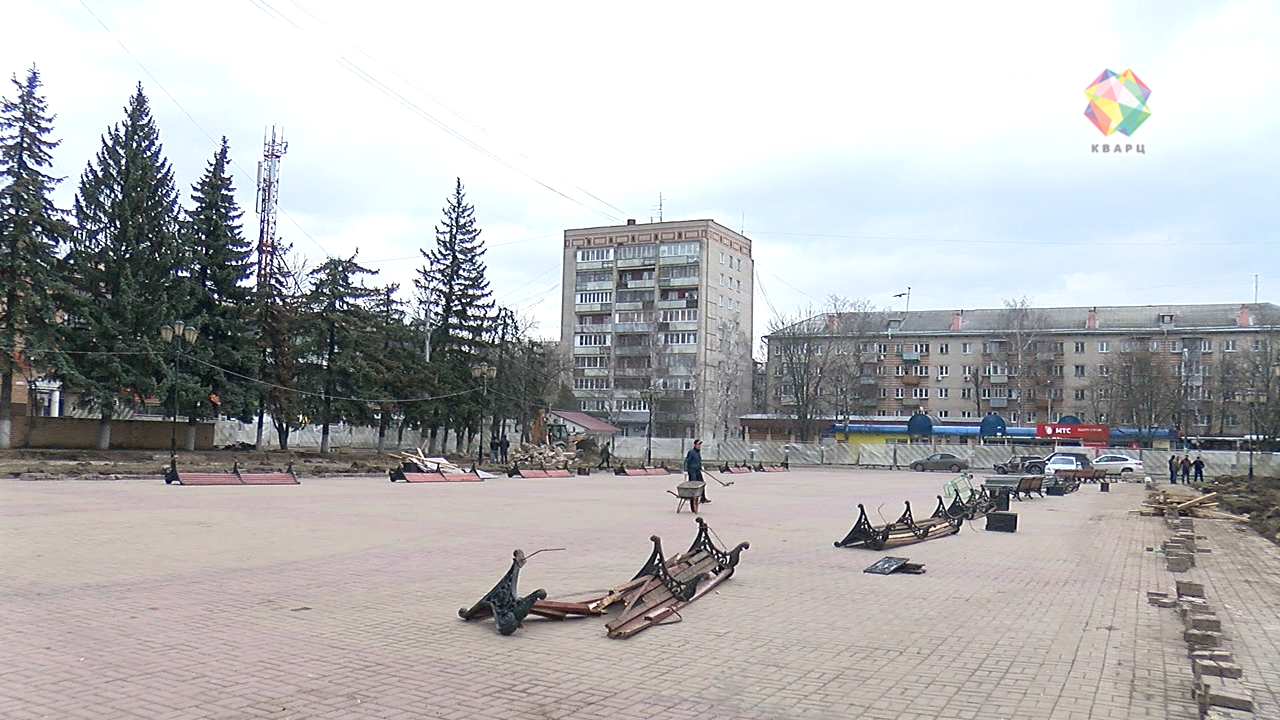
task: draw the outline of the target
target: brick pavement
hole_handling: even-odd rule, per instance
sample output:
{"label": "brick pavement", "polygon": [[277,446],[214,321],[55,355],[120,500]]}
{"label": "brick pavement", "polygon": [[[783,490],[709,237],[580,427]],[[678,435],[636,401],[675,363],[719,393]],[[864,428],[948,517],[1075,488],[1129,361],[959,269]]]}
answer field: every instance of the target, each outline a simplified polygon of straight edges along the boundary
{"label": "brick pavement", "polygon": [[[713,486],[704,516],[726,545],[751,541],[735,577],[685,611],[682,623],[651,629],[629,640],[607,640],[602,620],[529,621],[513,637],[499,637],[491,622],[463,623],[455,612],[482,596],[506,570],[512,549],[567,548],[533,557],[522,573],[522,593],[543,586],[553,597],[628,580],[649,554],[648,535],[660,534],[669,552],[684,548],[696,532],[690,513],[674,514],[673,477],[506,479],[470,484],[393,485],[380,478],[307,479],[293,487],[178,487],[147,481],[0,481],[0,628],[0,718],[29,718],[773,718],[966,719],[1194,718],[1190,670],[1176,614],[1146,604],[1146,590],[1172,589],[1175,577],[1205,582],[1258,703],[1258,718],[1280,717],[1279,548],[1223,522],[1196,521],[1212,551],[1187,575],[1171,575],[1151,548],[1168,535],[1161,520],[1130,515],[1143,497],[1138,485],[1086,486],[1072,495],[1022,501],[1017,534],[989,533],[968,525],[961,534],[883,553],[831,547],[855,520],[857,501],[893,520],[908,498],[920,517],[932,511],[944,474],[798,468],[793,473],[738,475],[732,488]],[[860,571],[886,553],[926,563],[924,576],[872,576]]]}

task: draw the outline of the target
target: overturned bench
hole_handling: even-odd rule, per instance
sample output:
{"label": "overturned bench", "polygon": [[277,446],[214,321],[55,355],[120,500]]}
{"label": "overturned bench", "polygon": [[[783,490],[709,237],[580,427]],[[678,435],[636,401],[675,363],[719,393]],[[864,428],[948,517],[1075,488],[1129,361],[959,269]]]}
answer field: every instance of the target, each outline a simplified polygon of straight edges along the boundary
{"label": "overturned bench", "polygon": [[631,468],[623,466],[619,466],[615,471],[616,475],[634,476],[657,475],[667,475],[672,473],[664,467],[635,467]]}
{"label": "overturned bench", "polygon": [[559,468],[548,468],[544,466],[538,468],[526,467],[522,467],[517,463],[510,468],[507,473],[508,477],[533,478],[562,478],[575,476],[576,472],[566,466]]}
{"label": "overturned bench", "polygon": [[391,482],[403,481],[409,483],[471,482],[480,482],[484,479],[474,471],[447,473],[442,471],[426,472],[418,472],[397,468],[389,472]]}
{"label": "overturned bench", "polygon": [[874,525],[870,522],[863,504],[858,504],[859,516],[853,527],[843,539],[833,543],[835,547],[860,547],[878,551],[886,548],[916,543],[935,538],[958,533],[965,518],[949,516],[941,496],[937,496],[937,507],[932,516],[918,521],[914,519],[909,501],[905,501],[905,511],[896,521],[882,525]]}
{"label": "overturned bench", "polygon": [[165,484],[174,484],[198,486],[233,485],[295,485],[300,484],[290,464],[284,472],[249,472],[239,469],[237,462],[231,471],[199,472],[181,472],[173,465],[164,473]]}

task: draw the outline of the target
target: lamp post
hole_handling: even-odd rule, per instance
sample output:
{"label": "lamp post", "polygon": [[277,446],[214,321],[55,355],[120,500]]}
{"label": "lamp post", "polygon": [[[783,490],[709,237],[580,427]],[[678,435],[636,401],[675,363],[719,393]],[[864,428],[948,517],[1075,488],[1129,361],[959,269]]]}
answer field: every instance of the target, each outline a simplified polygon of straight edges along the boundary
{"label": "lamp post", "polygon": [[1255,411],[1256,403],[1260,396],[1265,397],[1263,393],[1254,389],[1244,390],[1244,395],[1246,400],[1249,414],[1249,430],[1250,434],[1248,438],[1249,448],[1249,456],[1248,479],[1252,482],[1254,479],[1254,447],[1257,438],[1256,421],[1256,415]]}
{"label": "lamp post", "polygon": [[660,395],[659,391],[652,389],[645,389],[640,391],[640,397],[646,401],[647,412],[648,416],[646,435],[646,459],[645,464],[647,468],[652,465],[652,444],[654,423],[653,418],[655,412],[656,400]]}
{"label": "lamp post", "polygon": [[182,320],[176,320],[160,327],[160,336],[163,342],[171,345],[173,349],[173,373],[172,388],[173,404],[171,424],[170,461],[170,480],[176,477],[176,448],[177,418],[179,411],[178,387],[181,355],[195,343],[198,333],[195,327],[187,324]]}
{"label": "lamp post", "polygon": [[485,448],[484,441],[484,419],[487,402],[487,387],[489,382],[496,378],[497,368],[485,362],[481,362],[471,367],[471,376],[482,381],[482,404],[480,418],[480,430],[478,434],[478,447],[477,466],[483,463],[483,456]]}

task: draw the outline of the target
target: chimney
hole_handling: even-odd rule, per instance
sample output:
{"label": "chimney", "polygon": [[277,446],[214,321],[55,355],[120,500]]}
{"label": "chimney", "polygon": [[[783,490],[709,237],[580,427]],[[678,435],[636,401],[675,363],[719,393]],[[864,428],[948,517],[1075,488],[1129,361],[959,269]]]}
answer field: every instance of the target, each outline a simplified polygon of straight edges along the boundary
{"label": "chimney", "polygon": [[963,310],[958,310],[953,313],[950,329],[952,331],[957,331],[961,330],[963,319]]}
{"label": "chimney", "polygon": [[839,323],[839,315],[832,313],[826,315],[826,331],[835,333],[838,329]]}
{"label": "chimney", "polygon": [[636,220],[634,219],[628,219],[626,223],[628,226],[632,226],[636,225]]}
{"label": "chimney", "polygon": [[1252,326],[1252,319],[1250,315],[1248,307],[1245,305],[1241,305],[1238,315],[1237,320],[1238,327],[1248,327]]}
{"label": "chimney", "polygon": [[1086,329],[1097,329],[1098,325],[1097,320],[1096,308],[1091,308],[1088,313],[1086,324]]}

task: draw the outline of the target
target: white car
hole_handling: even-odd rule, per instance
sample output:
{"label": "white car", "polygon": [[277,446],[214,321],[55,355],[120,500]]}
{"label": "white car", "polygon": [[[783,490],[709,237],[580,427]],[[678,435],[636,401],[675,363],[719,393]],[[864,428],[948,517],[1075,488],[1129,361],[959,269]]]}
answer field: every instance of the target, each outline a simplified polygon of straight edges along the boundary
{"label": "white car", "polygon": [[1121,474],[1133,472],[1139,473],[1143,472],[1143,465],[1142,461],[1121,455],[1109,454],[1100,456],[1092,461],[1093,466],[1100,469],[1105,469],[1108,474]]}
{"label": "white car", "polygon": [[1070,456],[1059,455],[1050,458],[1045,464],[1044,471],[1044,475],[1048,477],[1054,476],[1058,470],[1076,470],[1083,469],[1082,464],[1075,458]]}

